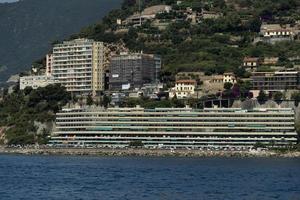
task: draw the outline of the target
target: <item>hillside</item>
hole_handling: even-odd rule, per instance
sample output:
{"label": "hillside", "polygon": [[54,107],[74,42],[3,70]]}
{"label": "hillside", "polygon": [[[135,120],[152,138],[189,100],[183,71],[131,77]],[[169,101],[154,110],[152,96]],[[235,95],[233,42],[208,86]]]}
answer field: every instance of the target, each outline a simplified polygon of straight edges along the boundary
{"label": "hillside", "polygon": [[54,41],[61,40],[78,31],[83,27],[100,20],[111,10],[119,7],[122,0],[39,0],[24,0],[14,3],[0,3],[0,67],[0,82],[6,81],[9,76],[29,69],[32,62],[46,54],[49,49],[50,44]]}
{"label": "hillside", "polygon": [[[173,11],[169,13],[161,13],[155,16],[155,20],[163,21],[164,29],[159,28],[155,23],[148,21],[141,26],[134,26],[130,24],[116,24],[118,18],[124,21],[138,9],[135,0],[124,0],[121,8],[110,12],[104,17],[102,22],[95,23],[91,20],[87,22],[90,26],[85,27],[77,34],[73,30],[68,36],[61,21],[69,25],[81,17],[67,18],[65,11],[74,17],[76,11],[68,9],[68,5],[74,7],[74,2],[89,2],[97,0],[74,0],[69,4],[70,0],[66,0],[62,5],[67,7],[54,9],[63,0],[44,0],[43,2],[53,3],[54,8],[51,12],[46,9],[37,11],[38,7],[28,5],[22,7],[35,12],[48,14],[61,13],[55,16],[55,21],[49,21],[50,17],[43,16],[43,20],[32,17],[25,20],[31,22],[26,23],[21,27],[26,27],[26,34],[21,34],[23,29],[15,29],[13,25],[10,30],[15,30],[13,38],[9,37],[1,43],[1,59],[4,59],[6,55],[16,58],[15,63],[20,63],[21,55],[30,63],[43,57],[47,51],[50,41],[54,41],[58,36],[68,38],[80,38],[84,37],[110,43],[123,41],[128,48],[133,51],[143,51],[147,53],[154,53],[162,55],[163,63],[163,72],[161,76],[162,82],[166,84],[166,89],[172,87],[177,72],[204,72],[209,75],[232,71],[240,78],[247,77],[247,72],[241,66],[243,58],[247,56],[258,57],[278,57],[278,65],[285,67],[292,67],[299,64],[300,46],[299,38],[292,41],[285,41],[274,44],[260,42],[253,44],[254,38],[259,36],[261,23],[296,24],[300,19],[300,5],[298,0],[210,0],[187,0],[178,5],[176,0],[144,0],[141,6],[143,8],[153,5],[160,4],[172,5]],[[71,95],[58,85],[50,85],[45,88],[19,90],[17,85],[10,95],[7,90],[3,90],[3,98],[0,102],[0,143],[11,144],[23,144],[46,143],[54,120],[54,113],[71,101]],[[133,99],[128,97],[122,106],[132,107],[140,105],[146,108],[167,107],[182,107],[186,105],[199,108],[204,105],[197,99],[190,99],[182,100],[175,98],[158,101],[146,98]],[[250,87],[246,81],[225,88],[221,98],[234,97],[243,100],[250,97]],[[185,16],[190,7],[197,12],[205,10],[216,14],[218,18],[202,19],[198,22],[194,23]],[[258,98],[258,102],[264,103],[269,99],[273,99],[280,103],[283,99],[283,94],[274,96],[268,96],[262,91]],[[0,74],[1,79],[10,72],[21,72],[25,68],[18,68],[16,64],[14,68],[9,68]],[[103,100],[95,103],[106,107],[110,98],[104,95]],[[300,101],[300,93],[298,92],[291,96],[297,106]],[[82,98],[74,98],[71,103],[83,104]],[[200,99],[217,98],[217,93],[210,96],[204,95]],[[2,46],[6,41],[6,50],[10,49],[7,55]],[[35,2],[39,0],[25,0],[21,3],[28,2]],[[24,45],[24,41],[31,41],[30,45]],[[297,57],[298,61],[291,61],[291,57]],[[17,41],[18,46],[9,46]],[[36,57],[29,60],[29,54]],[[4,14],[0,11],[0,20]],[[1,28],[1,34],[7,32]],[[36,41],[35,37],[43,41]],[[15,10],[8,5],[4,5],[7,7]],[[47,35],[48,39],[42,39]],[[10,52],[16,52],[12,56]]]}
{"label": "hillside", "polygon": [[[300,4],[298,0],[279,0],[275,1],[267,0],[205,0],[201,1],[193,0],[189,0],[181,1],[180,6],[176,0],[145,0],[141,7],[143,8],[158,4],[167,4],[172,6],[173,10],[169,13],[164,13],[157,15],[155,21],[146,22],[141,26],[129,26],[121,27],[115,24],[117,18],[124,20],[132,13],[137,10],[138,6],[132,1],[125,1],[122,10],[111,12],[105,19],[103,23],[94,25],[84,29],[76,37],[86,37],[107,42],[114,42],[122,39],[129,48],[134,51],[143,51],[147,53],[156,53],[162,55],[163,61],[163,74],[162,78],[167,78],[170,74],[174,77],[177,72],[186,71],[201,71],[207,74],[221,74],[227,71],[233,71],[240,77],[244,77],[248,75],[239,68],[245,56],[266,57],[280,57],[280,65],[287,66],[292,66],[287,58],[297,56],[300,52],[300,44],[299,40],[290,42],[283,42],[273,45],[265,43],[261,43],[253,44],[254,38],[259,36],[260,27],[262,23],[292,24],[299,23],[300,15],[299,16]],[[191,19],[188,20],[190,8],[199,13],[204,10],[212,13],[216,13],[217,17],[202,19],[198,22],[192,23]],[[163,24],[163,29],[156,22]]]}

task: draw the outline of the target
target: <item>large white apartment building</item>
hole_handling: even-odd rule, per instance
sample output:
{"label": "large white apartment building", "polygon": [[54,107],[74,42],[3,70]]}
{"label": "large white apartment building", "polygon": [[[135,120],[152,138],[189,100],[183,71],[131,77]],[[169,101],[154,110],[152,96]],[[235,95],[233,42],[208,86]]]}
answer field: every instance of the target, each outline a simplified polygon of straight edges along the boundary
{"label": "large white apartment building", "polygon": [[221,148],[233,147],[246,148],[250,148],[256,143],[271,144],[275,146],[280,146],[297,143],[297,134],[295,130],[295,115],[293,109],[281,109],[275,108],[247,110],[243,110],[239,108],[216,108],[200,110],[189,108],[166,108],[146,109],[137,107],[135,108],[108,108],[110,109],[94,108],[66,109],[56,114],[56,128],[49,144],[66,146],[89,145],[116,147],[126,147],[133,141],[141,141],[145,147],[188,148],[216,147]]}
{"label": "large white apartment building", "polygon": [[104,78],[105,70],[108,64],[106,54],[106,48],[103,42],[95,42],[94,40],[84,39],[76,39],[71,41],[64,41],[63,43],[54,45],[52,55],[47,55],[47,71],[64,86],[66,87],[67,91],[73,92],[76,95],[92,94],[95,95],[99,92],[104,91]]}

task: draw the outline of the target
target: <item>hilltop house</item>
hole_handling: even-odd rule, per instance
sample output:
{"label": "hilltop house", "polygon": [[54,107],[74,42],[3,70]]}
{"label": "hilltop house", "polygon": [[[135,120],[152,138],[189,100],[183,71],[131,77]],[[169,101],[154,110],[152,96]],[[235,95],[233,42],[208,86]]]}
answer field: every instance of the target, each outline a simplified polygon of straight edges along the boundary
{"label": "hilltop house", "polygon": [[223,83],[232,83],[233,84],[237,82],[235,75],[233,73],[229,72],[230,73],[224,73],[223,76]]}
{"label": "hilltop house", "polygon": [[243,67],[247,69],[256,70],[257,68],[260,64],[260,59],[256,57],[245,57],[243,61]]}
{"label": "hilltop house", "polygon": [[146,22],[146,21],[155,19],[156,15],[160,13],[166,12],[170,12],[172,9],[172,7],[167,5],[154,5],[156,6],[152,6],[145,9],[140,13],[136,13],[128,17],[123,23],[124,24],[132,26],[140,26]]}
{"label": "hilltop house", "polygon": [[263,60],[262,64],[265,65],[276,65],[278,63],[279,59],[278,57],[265,57]]}
{"label": "hilltop house", "polygon": [[[237,80],[235,76],[232,72],[225,73],[221,75],[206,75],[202,72],[181,72],[176,75],[176,79],[179,80],[186,80],[195,79],[199,80],[199,85],[197,85],[199,90],[193,95],[197,95],[202,96],[200,95],[214,94],[224,89],[224,83],[230,82],[230,83],[234,84],[238,81]],[[174,88],[170,92],[175,91]]]}
{"label": "hilltop house", "polygon": [[203,19],[216,19],[222,16],[222,13],[220,13],[213,11],[208,11],[202,10],[202,11],[201,15]]}
{"label": "hilltop house", "polygon": [[223,84],[223,76],[221,75],[215,75],[210,77],[212,78],[208,81],[211,83],[212,83],[219,84],[217,83]]}
{"label": "hilltop house", "polygon": [[172,98],[176,95],[177,98],[180,99],[191,97],[195,94],[195,89],[197,85],[197,82],[194,80],[177,80],[174,88],[171,89],[169,93],[169,97]]}
{"label": "hilltop house", "polygon": [[299,33],[299,29],[295,26],[295,27],[290,25],[290,24],[283,25],[277,24],[262,24],[260,30],[260,37],[255,39],[255,43],[260,41],[269,43],[273,44],[277,42],[284,41],[290,41],[294,40],[295,36]]}

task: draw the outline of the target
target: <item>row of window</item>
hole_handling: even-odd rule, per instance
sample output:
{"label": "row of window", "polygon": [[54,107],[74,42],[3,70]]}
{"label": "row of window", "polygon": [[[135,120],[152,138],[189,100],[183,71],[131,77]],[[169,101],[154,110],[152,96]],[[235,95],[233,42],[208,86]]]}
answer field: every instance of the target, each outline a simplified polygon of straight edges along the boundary
{"label": "row of window", "polygon": [[285,127],[283,126],[273,127],[267,126],[269,127],[235,127],[237,128],[223,126],[215,127],[211,126],[197,127],[196,128],[182,127],[179,128],[169,127],[149,128],[145,127],[133,127],[129,128],[117,127],[111,128],[113,127],[92,128],[94,127],[88,128],[77,128],[80,127],[84,127],[82,126],[77,126],[73,128],[71,127],[73,126],[67,126],[63,127],[58,127],[58,129],[57,130],[62,132],[69,131],[79,131],[100,132],[121,132],[119,131],[128,132],[182,132],[188,134],[188,133],[197,132],[201,132],[199,133],[206,132],[247,132],[245,133],[252,132],[284,132],[282,133],[290,132],[294,132],[294,127],[289,126]]}
{"label": "row of window", "polygon": [[166,123],[162,124],[157,123],[153,124],[100,124],[100,126],[98,126],[94,124],[85,124],[79,123],[81,124],[76,124],[70,123],[72,124],[62,124],[61,126],[57,126],[58,128],[65,127],[76,127],[80,126],[89,127],[95,127],[101,129],[101,128],[114,127],[112,128],[118,127],[122,128],[127,127],[232,127],[230,128],[243,127],[261,128],[268,127],[294,127],[294,123],[283,123],[257,124],[241,123],[243,124],[234,123],[236,124],[228,123],[218,124],[214,123],[204,124],[195,124],[191,123],[181,124],[177,123],[167,124]]}
{"label": "row of window", "polygon": [[[172,141],[156,139],[143,141],[144,145],[151,145],[149,144],[155,145],[160,144],[177,146],[178,145],[189,145],[187,144],[194,145],[207,145],[220,144],[233,145],[240,144],[244,145],[248,144],[249,145],[254,144],[257,142],[259,142],[277,145],[281,144],[284,145],[290,144],[291,142],[295,143],[295,141],[285,140],[277,140],[267,139],[263,140],[243,140],[233,141],[221,140],[213,141],[209,140],[193,141]],[[124,144],[129,143],[131,139],[127,139],[121,140],[117,139],[115,140],[111,139],[107,140],[98,140],[90,139],[92,140],[84,139],[77,139],[75,140],[55,140],[50,143],[52,143],[61,144],[59,143],[77,144],[80,142],[87,144],[89,142],[93,144],[94,143],[98,143],[117,144]]]}
{"label": "row of window", "polygon": [[107,121],[110,125],[112,121],[113,122],[122,122],[123,124],[127,124],[133,122],[139,122],[143,125],[143,122],[151,122],[155,123],[164,122],[171,122],[169,123],[176,122],[199,122],[197,123],[205,122],[209,122],[213,123],[218,122],[225,122],[223,123],[229,122],[233,123],[242,122],[280,122],[284,123],[289,122],[294,122],[294,118],[286,118],[280,119],[282,118],[268,119],[240,119],[242,118],[234,119],[229,118],[225,119],[208,119],[210,118],[202,119],[196,119],[198,118],[192,119],[184,119],[186,118],[180,119],[169,119],[163,118],[143,119],[134,119],[120,118],[118,119],[114,118],[108,119],[104,119],[100,121],[100,119],[93,119],[89,118],[85,119],[85,118],[72,119],[57,118],[56,122],[62,123],[66,122],[71,123],[73,122],[78,123],[91,123],[89,122],[95,123],[93,124],[98,123],[100,125],[104,125]]}
{"label": "row of window", "polygon": [[110,112],[112,113],[94,114],[67,114],[63,115],[59,112],[59,118],[65,117],[70,118],[75,117],[73,118],[78,117],[82,118],[85,117],[89,118],[96,117],[147,117],[151,118],[166,117],[179,117],[183,119],[185,117],[191,117],[196,118],[194,117],[217,118],[226,118],[230,117],[243,118],[264,118],[262,117],[271,118],[277,118],[294,117],[294,114],[289,113],[287,114],[276,114],[278,113],[270,114],[258,114],[246,113],[242,114],[234,113],[211,114],[210,113],[200,114],[166,114],[146,113],[129,113],[125,114],[121,113],[114,113]]}
{"label": "row of window", "polygon": [[273,139],[278,138],[295,138],[295,135],[283,135],[285,134],[277,135],[273,135],[267,134],[269,135],[258,134],[260,133],[256,134],[246,135],[248,134],[240,135],[233,135],[229,133],[225,135],[216,135],[218,136],[208,134],[199,136],[200,135],[171,135],[163,134],[165,135],[154,134],[148,135],[150,134],[138,134],[140,135],[132,134],[121,134],[123,135],[117,134],[96,134],[91,135],[85,134],[75,134],[69,133],[71,134],[60,134],[59,137],[73,138],[84,137],[96,138],[98,137],[111,138],[109,137],[122,138],[132,137],[141,138],[169,138],[167,139],[174,138],[192,139],[194,138],[198,139],[205,138],[210,138],[214,139],[215,138],[236,139],[244,139],[242,138],[252,139],[273,138]]}

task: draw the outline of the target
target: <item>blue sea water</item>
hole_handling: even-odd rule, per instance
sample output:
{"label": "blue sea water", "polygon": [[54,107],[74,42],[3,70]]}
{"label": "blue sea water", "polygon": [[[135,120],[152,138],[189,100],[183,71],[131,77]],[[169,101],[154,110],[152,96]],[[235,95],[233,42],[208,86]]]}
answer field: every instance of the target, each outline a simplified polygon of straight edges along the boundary
{"label": "blue sea water", "polygon": [[146,199],[153,200],[213,200],[217,199],[224,200],[271,200],[275,199],[300,200],[300,159],[258,158],[164,158],[118,157],[94,157],[52,156],[34,156],[0,155],[0,200],[34,199],[53,200],[103,200],[127,199],[134,200]]}

